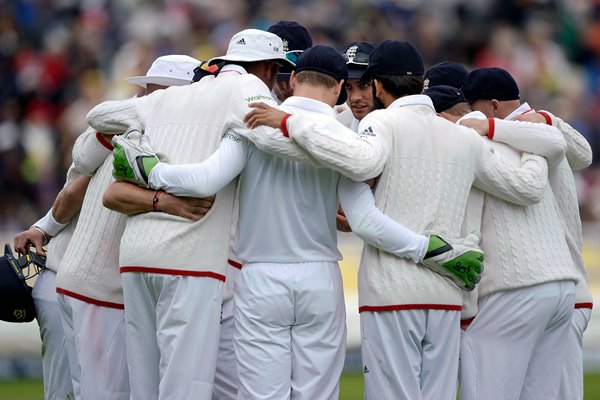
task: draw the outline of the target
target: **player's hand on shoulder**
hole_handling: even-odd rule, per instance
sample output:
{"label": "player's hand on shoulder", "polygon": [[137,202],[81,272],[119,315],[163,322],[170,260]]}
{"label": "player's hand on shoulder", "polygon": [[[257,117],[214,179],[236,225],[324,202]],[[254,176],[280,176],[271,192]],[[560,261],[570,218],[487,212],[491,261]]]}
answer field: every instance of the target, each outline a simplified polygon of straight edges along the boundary
{"label": "player's hand on shoulder", "polygon": [[531,111],[520,115],[515,118],[516,121],[526,122],[539,123],[546,124],[546,118],[541,114],[540,113]]}
{"label": "player's hand on shoulder", "polygon": [[254,102],[249,104],[249,106],[252,110],[246,114],[244,121],[249,129],[254,129],[259,126],[264,125],[276,128],[280,128],[282,120],[285,117],[286,113],[263,102]]}
{"label": "player's hand on shoulder", "polygon": [[47,237],[41,229],[31,228],[31,229],[24,231],[20,233],[15,236],[13,246],[16,252],[20,254],[24,254],[28,251],[30,246],[34,247],[37,254],[41,256],[46,256],[43,246],[46,242]]}
{"label": "player's hand on shoulder", "polygon": [[489,131],[489,123],[487,119],[468,118],[460,121],[460,125],[473,129],[478,132],[482,136],[487,136]]}

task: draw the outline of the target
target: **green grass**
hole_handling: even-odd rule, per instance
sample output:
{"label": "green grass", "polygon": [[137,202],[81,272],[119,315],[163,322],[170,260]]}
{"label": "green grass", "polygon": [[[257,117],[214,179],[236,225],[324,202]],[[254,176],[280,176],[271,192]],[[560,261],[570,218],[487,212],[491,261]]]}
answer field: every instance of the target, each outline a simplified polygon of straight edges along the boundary
{"label": "green grass", "polygon": [[[43,385],[41,380],[20,380],[18,381],[0,381],[0,400],[43,400]],[[358,373],[347,373],[342,376],[340,383],[340,400],[363,400],[363,383],[362,374]],[[585,390],[584,399],[589,400],[600,399],[600,373],[586,374],[584,380]]]}

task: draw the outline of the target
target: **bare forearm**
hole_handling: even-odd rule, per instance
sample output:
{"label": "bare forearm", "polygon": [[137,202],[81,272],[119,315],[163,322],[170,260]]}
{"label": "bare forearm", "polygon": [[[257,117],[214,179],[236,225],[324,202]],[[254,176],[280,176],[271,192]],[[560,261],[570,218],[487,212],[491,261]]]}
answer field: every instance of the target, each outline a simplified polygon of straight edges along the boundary
{"label": "bare forearm", "polygon": [[103,205],[107,208],[124,214],[131,215],[138,214],[144,212],[153,211],[153,200],[155,195],[155,191],[145,189],[130,183],[124,182],[114,182],[106,190],[103,197]]}
{"label": "bare forearm", "polygon": [[62,189],[55,200],[52,209],[52,213],[56,221],[63,224],[69,222],[81,209],[87,188],[91,178],[87,176],[79,176]]}

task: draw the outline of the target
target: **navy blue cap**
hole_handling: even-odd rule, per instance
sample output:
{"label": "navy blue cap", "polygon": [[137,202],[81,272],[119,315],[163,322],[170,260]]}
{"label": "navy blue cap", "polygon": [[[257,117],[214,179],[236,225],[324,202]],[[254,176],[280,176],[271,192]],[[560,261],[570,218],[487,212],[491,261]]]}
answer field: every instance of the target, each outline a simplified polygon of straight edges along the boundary
{"label": "navy blue cap", "polygon": [[462,64],[450,61],[444,61],[434,65],[425,72],[424,77],[425,78],[424,85],[425,89],[440,85],[448,85],[457,88],[461,88],[465,81],[469,73],[469,72]]}
{"label": "navy blue cap", "polygon": [[375,47],[371,44],[367,42],[353,42],[344,47],[343,54],[346,60],[348,71],[348,79],[361,79],[366,71],[368,66],[370,54],[371,54]]}
{"label": "navy blue cap", "polygon": [[518,86],[516,82],[509,72],[501,68],[495,67],[490,68],[482,68],[471,71],[461,89],[470,104],[480,99],[485,99],[489,100],[494,99],[501,101],[516,100],[520,99],[519,90]]}
{"label": "navy blue cap", "polygon": [[376,47],[370,55],[368,68],[367,72],[370,74],[398,76],[399,75],[418,76],[422,77],[424,73],[424,64],[420,53],[411,43],[392,40],[385,40]]}
{"label": "navy blue cap", "polygon": [[268,31],[277,35],[282,39],[284,52],[295,50],[305,50],[313,45],[312,38],[307,28],[294,21],[287,21],[280,21],[268,28]]}
{"label": "navy blue cap", "polygon": [[[343,80],[347,81],[348,77],[348,71],[345,58],[333,47],[325,45],[315,45],[302,53],[298,59],[295,68],[296,73],[304,71],[316,71],[331,76],[337,81]],[[342,90],[336,104],[339,105],[344,103],[347,98],[347,94],[344,85],[342,85]]]}
{"label": "navy blue cap", "polygon": [[[294,63],[295,63],[300,53],[306,49],[312,47],[313,43],[312,38],[307,28],[300,24],[294,21],[290,21],[282,20],[273,25],[268,28],[268,31],[277,35],[282,39],[284,53],[291,53],[285,57]],[[289,66],[283,66],[278,76],[278,80],[282,81],[289,80],[289,75],[293,69]]]}
{"label": "navy blue cap", "polygon": [[425,90],[423,93],[431,98],[435,109],[437,113],[442,112],[450,108],[456,104],[467,101],[460,89],[447,85],[436,85],[438,86],[431,87]]}

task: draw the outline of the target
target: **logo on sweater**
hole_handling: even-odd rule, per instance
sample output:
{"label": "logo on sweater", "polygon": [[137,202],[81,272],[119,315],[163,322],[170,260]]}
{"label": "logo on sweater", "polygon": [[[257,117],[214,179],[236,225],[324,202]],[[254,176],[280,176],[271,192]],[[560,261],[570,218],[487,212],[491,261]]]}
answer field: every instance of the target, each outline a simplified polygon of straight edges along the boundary
{"label": "logo on sweater", "polygon": [[366,365],[365,365],[363,369],[363,374],[366,374],[370,372]]}
{"label": "logo on sweater", "polygon": [[370,126],[362,130],[359,134],[359,136],[376,136],[372,127]]}
{"label": "logo on sweater", "polygon": [[274,101],[274,99],[272,97],[263,95],[254,95],[256,96],[252,96],[244,98],[244,100],[248,102],[252,102],[264,100],[267,101]]}
{"label": "logo on sweater", "polygon": [[241,138],[237,135],[227,132],[223,137],[234,141],[238,143],[241,142]]}

